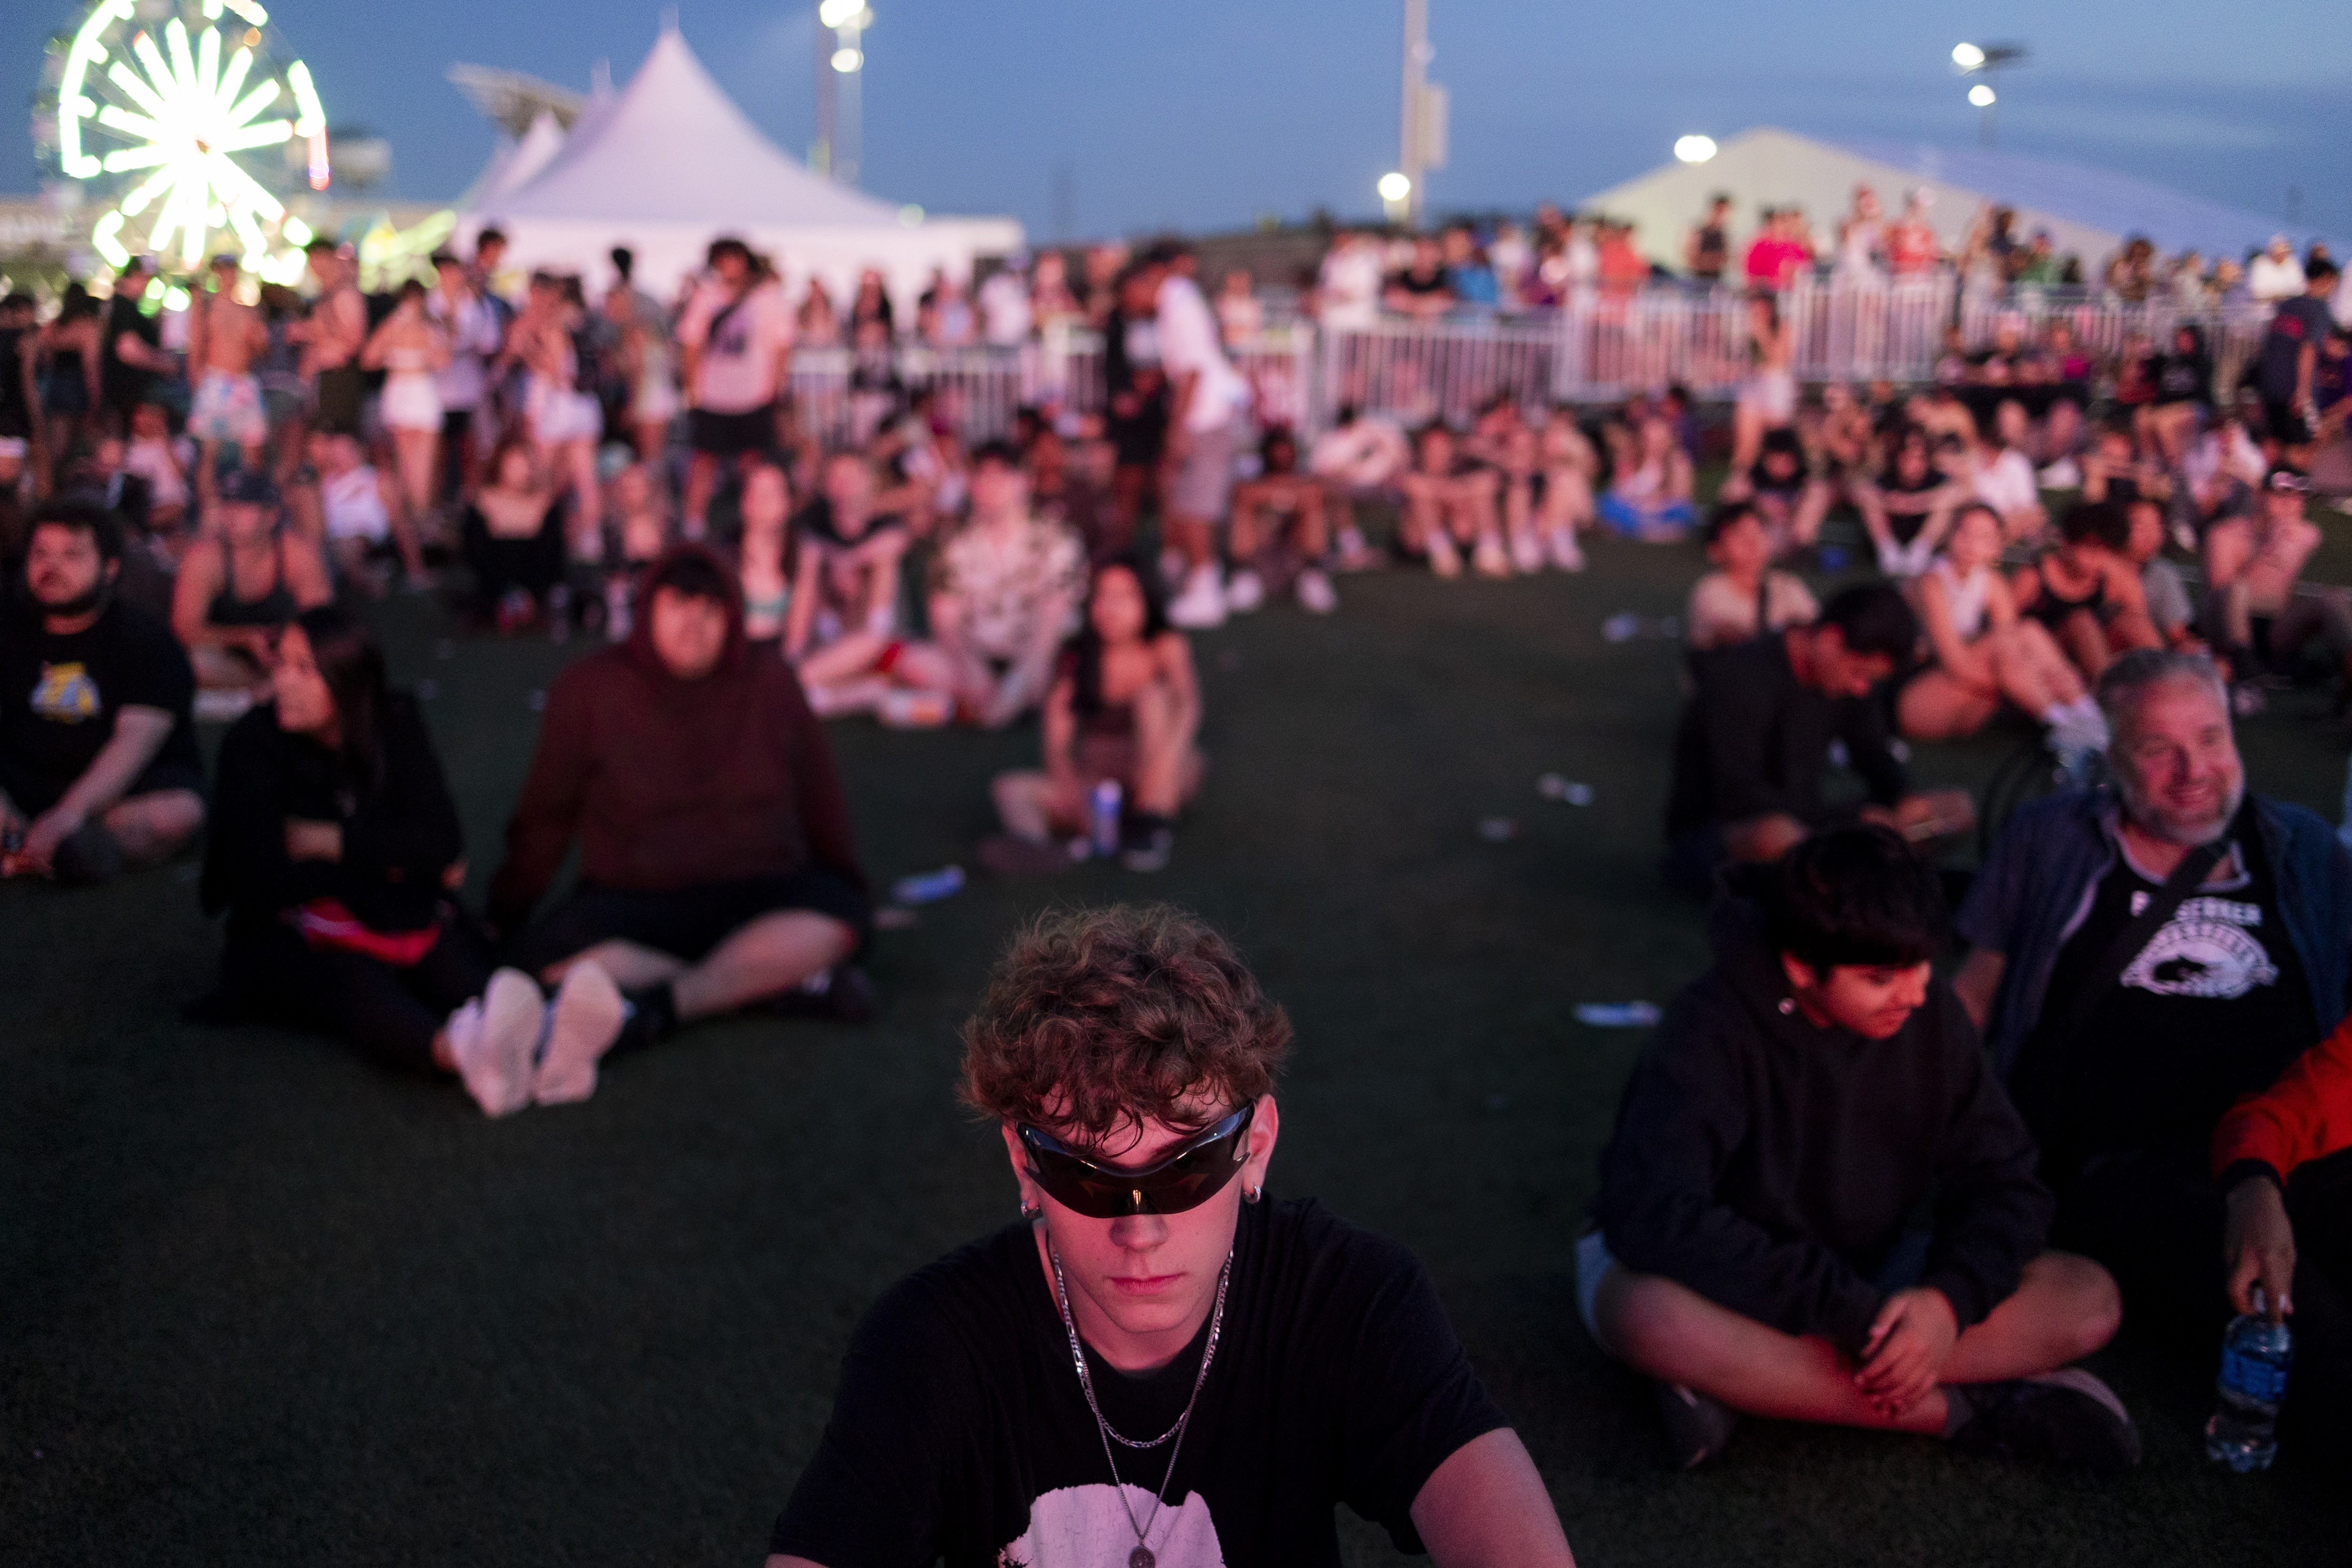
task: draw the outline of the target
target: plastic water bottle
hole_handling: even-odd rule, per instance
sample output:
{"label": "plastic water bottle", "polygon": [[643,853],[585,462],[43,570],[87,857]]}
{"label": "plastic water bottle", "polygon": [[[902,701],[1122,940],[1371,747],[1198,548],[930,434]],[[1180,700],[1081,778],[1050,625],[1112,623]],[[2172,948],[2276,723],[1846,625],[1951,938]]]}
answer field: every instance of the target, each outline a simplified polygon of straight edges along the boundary
{"label": "plastic water bottle", "polygon": [[1584,1004],[1574,1006],[1573,1015],[1578,1021],[1592,1027],[1617,1028],[1654,1027],[1662,1018],[1661,1009],[1645,1000],[1621,1004]]}
{"label": "plastic water bottle", "polygon": [[2224,1332],[2218,1379],[2218,1405],[2206,1428],[2206,1456],[2241,1474],[2269,1468],[2276,1454],[2276,1423],[2293,1358],[2292,1331],[2284,1322],[2272,1323],[2264,1314],[2258,1290],[2255,1313],[2235,1317]]}
{"label": "plastic water bottle", "polygon": [[1119,781],[1106,778],[1094,785],[1090,798],[1090,847],[1097,857],[1108,857],[1117,853],[1119,847],[1123,792]]}

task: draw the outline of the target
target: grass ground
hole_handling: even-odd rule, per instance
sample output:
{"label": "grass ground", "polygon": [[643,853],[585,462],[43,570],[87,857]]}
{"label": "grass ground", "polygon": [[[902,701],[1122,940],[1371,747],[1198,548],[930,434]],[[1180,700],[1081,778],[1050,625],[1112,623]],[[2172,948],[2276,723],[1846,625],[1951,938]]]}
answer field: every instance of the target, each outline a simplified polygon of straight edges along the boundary
{"label": "grass ground", "polygon": [[[1170,870],[1154,879],[1084,867],[1052,883],[981,883],[879,941],[873,969],[888,1006],[870,1026],[721,1023],[619,1065],[591,1103],[486,1123],[451,1086],[388,1077],[326,1042],[282,1032],[184,1026],[177,1007],[206,986],[217,948],[183,867],[89,892],[0,886],[0,1560],[12,1563],[751,1563],[818,1435],[847,1332],[888,1281],[1013,1214],[1001,1146],[951,1101],[956,1026],[1014,923],[1046,903],[1166,897],[1231,932],[1298,1028],[1274,1184],[1401,1237],[1425,1258],[1483,1375],[1528,1439],[1585,1563],[2296,1564],[2340,1551],[2341,1484],[2308,1475],[2217,1476],[2197,1456],[2209,1390],[2123,1342],[2102,1360],[2147,1436],[2140,1472],[2100,1482],[1950,1457],[1926,1441],[1751,1425],[1709,1471],[1667,1475],[1642,1389],[1597,1353],[1575,1320],[1571,1251],[1624,1073],[1645,1036],[1573,1023],[1575,1002],[1664,997],[1705,963],[1698,910],[1664,892],[1654,872],[1678,661],[1664,640],[1604,641],[1609,614],[1675,612],[1696,552],[1601,544],[1586,576],[1445,584],[1404,573],[1343,580],[1343,613],[1317,622],[1282,606],[1200,640],[1213,776]],[[405,601],[383,616],[400,678],[420,683],[461,796],[479,890],[534,736],[530,702],[562,657],[541,643],[456,642],[433,612]],[[869,868],[880,879],[961,860],[987,826],[986,778],[1033,755],[1034,734],[894,734],[857,721],[835,728]],[[2347,743],[2300,693],[2249,726],[2244,747],[2257,785],[2335,816]],[[2022,731],[1922,752],[1927,780],[1982,784]],[[1351,1562],[1395,1561],[1386,1541],[1341,1514]],[[1594,786],[1583,809],[1538,798],[1547,770]],[[1495,845],[1475,831],[1486,816],[1517,816],[1523,835]]]}

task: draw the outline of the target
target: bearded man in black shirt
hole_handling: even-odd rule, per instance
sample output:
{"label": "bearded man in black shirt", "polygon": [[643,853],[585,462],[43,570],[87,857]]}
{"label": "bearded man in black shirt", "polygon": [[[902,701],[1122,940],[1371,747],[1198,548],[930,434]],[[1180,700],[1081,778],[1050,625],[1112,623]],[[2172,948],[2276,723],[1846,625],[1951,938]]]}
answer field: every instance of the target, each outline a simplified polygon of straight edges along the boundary
{"label": "bearded man in black shirt", "polygon": [[1289,1025],[1221,937],[1172,910],[1118,909],[1046,916],[1014,942],[965,1031],[964,1098],[1000,1125],[1023,1203],[1023,1220],[903,1280],[875,1307],[852,1340],[831,1421],[774,1533],[769,1568],[1026,1564],[1028,1568],[1193,1568],[1339,1563],[1332,1509],[1340,1500],[1440,1563],[1570,1568],[1572,1557],[1529,1456],[1481,1387],[1420,1266],[1407,1251],[1307,1202],[1268,1202],[1264,1185],[1280,1123],[1272,1092]]}
{"label": "bearded man in black shirt", "polygon": [[204,819],[202,767],[189,720],[194,679],[186,656],[165,625],[115,595],[124,542],[116,515],[87,500],[62,500],[37,510],[30,522],[21,599],[0,608],[0,877],[36,875],[79,882],[102,881],[125,867],[158,863],[193,840]]}

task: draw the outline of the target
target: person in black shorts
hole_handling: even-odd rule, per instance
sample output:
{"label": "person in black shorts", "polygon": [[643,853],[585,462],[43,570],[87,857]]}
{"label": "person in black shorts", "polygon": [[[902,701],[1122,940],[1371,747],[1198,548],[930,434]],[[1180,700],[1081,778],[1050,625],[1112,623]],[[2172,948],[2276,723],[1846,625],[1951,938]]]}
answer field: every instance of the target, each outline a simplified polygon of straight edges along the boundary
{"label": "person in black shorts", "polygon": [[884,1295],[854,1334],[826,1429],[773,1532],[769,1568],[914,1568],[933,1563],[1261,1568],[1339,1562],[1333,1511],[1339,1501],[1436,1563],[1569,1568],[1570,1552],[1536,1465],[1480,1384],[1419,1262],[1405,1249],[1307,1201],[1274,1201],[1265,1185],[1281,1121],[1273,1091],[1291,1029],[1224,939],[1174,910],[1120,908],[1047,914],[1017,936],[964,1030],[963,1099],[1000,1129],[1019,1194],[1022,1218],[912,1276]]}
{"label": "person in black shorts", "polygon": [[[538,747],[507,834],[507,857],[489,887],[490,925],[512,939],[508,961],[551,985],[622,989],[602,1037],[579,1042],[579,1065],[592,1089],[596,1059],[620,1037],[650,1043],[681,1023],[782,1000],[848,1017],[872,1010],[865,977],[847,964],[870,931],[870,911],[846,802],[825,737],[788,664],[745,644],[738,575],[712,551],[692,544],[675,547],[646,571],[629,640],[572,664],[550,687]],[[577,842],[580,880],[555,906],[525,925]]]}
{"label": "person in black shorts", "polygon": [[40,507],[30,521],[21,605],[0,616],[0,876],[37,875],[75,883],[104,880],[124,868],[160,863],[187,847],[204,824],[203,773],[189,716],[195,684],[187,657],[163,623],[113,596],[124,544],[120,522],[110,512],[86,500],[62,499]]}
{"label": "person in black shorts", "polygon": [[1897,434],[1885,470],[1873,481],[1859,481],[1851,493],[1874,547],[1880,569],[1890,575],[1911,577],[1924,572],[1938,549],[1960,502],[1967,499],[1968,487],[1936,464],[1932,439],[1927,429],[1912,425]]}

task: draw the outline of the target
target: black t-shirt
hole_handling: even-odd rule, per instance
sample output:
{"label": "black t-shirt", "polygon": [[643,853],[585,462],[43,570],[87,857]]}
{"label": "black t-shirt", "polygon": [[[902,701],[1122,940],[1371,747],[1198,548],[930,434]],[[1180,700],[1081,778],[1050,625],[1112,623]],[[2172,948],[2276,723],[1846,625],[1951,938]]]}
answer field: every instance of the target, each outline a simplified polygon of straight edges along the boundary
{"label": "black t-shirt", "polygon": [[[1281,1568],[1339,1563],[1332,1509],[1340,1501],[1388,1530],[1402,1550],[1421,1550],[1408,1510],[1431,1473],[1465,1443],[1507,1424],[1485,1394],[1418,1261],[1403,1248],[1304,1201],[1244,1208],[1220,1343],[1147,1542],[1162,1568]],[[1072,1364],[1068,1342],[1029,1226],[1013,1225],[908,1278],[878,1301],[854,1337],[825,1434],[774,1531],[772,1548],[835,1568],[918,1568],[942,1558],[952,1568],[1103,1568],[1127,1562],[1137,1542]],[[1113,1429],[1130,1437],[1154,1436],[1174,1425],[1191,1394],[1207,1341],[1207,1324],[1184,1352],[1157,1373],[1130,1378],[1088,1354],[1096,1394]],[[1117,1447],[1119,1479],[1140,1521],[1168,1467],[1167,1450]]]}
{"label": "black t-shirt", "polygon": [[1450,269],[1441,266],[1424,272],[1413,268],[1407,268],[1391,276],[1387,285],[1415,296],[1450,295],[1454,290]]}
{"label": "black t-shirt", "polygon": [[1822,784],[1832,740],[1843,741],[1851,765],[1866,782],[1872,801],[1891,805],[1909,792],[1908,771],[1893,752],[1883,705],[1870,698],[1832,698],[1799,680],[1788,658],[1786,636],[1774,636],[1709,651],[1693,660],[1696,688],[1678,720],[1666,818],[1668,838],[1710,825],[1734,823],[1781,812],[1819,827],[1850,818],[1851,812],[1824,801]]}
{"label": "black t-shirt", "polygon": [[25,359],[32,353],[37,336],[35,329],[0,329],[0,438],[27,438],[31,433],[31,408],[26,395],[24,374]]}
{"label": "black t-shirt", "polygon": [[2294,395],[2300,351],[2306,345],[2320,345],[2335,324],[2328,305],[2324,300],[2306,295],[2281,301],[2262,343],[2256,371],[2261,395],[2274,400],[2285,400]]}
{"label": "black t-shirt", "polygon": [[87,769],[114,733],[116,715],[127,705],[160,710],[175,716],[174,729],[131,792],[201,784],[201,763],[189,718],[194,683],[187,656],[163,623],[117,599],[87,630],[54,636],[21,603],[9,606],[0,626],[0,781],[22,810],[34,814],[47,809]]}
{"label": "black t-shirt", "polygon": [[2155,357],[2150,378],[2157,388],[2157,401],[2161,404],[2188,402],[2210,405],[2211,365],[2205,354],[2176,353]]}
{"label": "black t-shirt", "polygon": [[136,337],[150,348],[160,347],[160,323],[142,311],[136,298],[118,297],[110,301],[102,335],[101,384],[109,403],[129,405],[142,400],[153,376],[149,371],[124,362],[116,353],[117,340],[126,333]]}
{"label": "black t-shirt", "polygon": [[[2125,967],[2120,980],[2087,1018],[2069,1048],[2036,1034],[2020,1061],[2034,1063],[2021,1096],[2050,1155],[2063,1167],[2106,1152],[2168,1152],[2200,1161],[2221,1113],[2242,1094],[2259,1091],[2318,1037],[2307,986],[2249,814],[2241,814],[2231,847],[2203,888],[2188,899]],[[2089,913],[2059,952],[2042,1012],[2044,1028],[2061,1027],[2091,969],[2159,887],[2121,857],[2098,886]],[[2063,1068],[2044,1055],[2053,1043],[2067,1052]]]}

